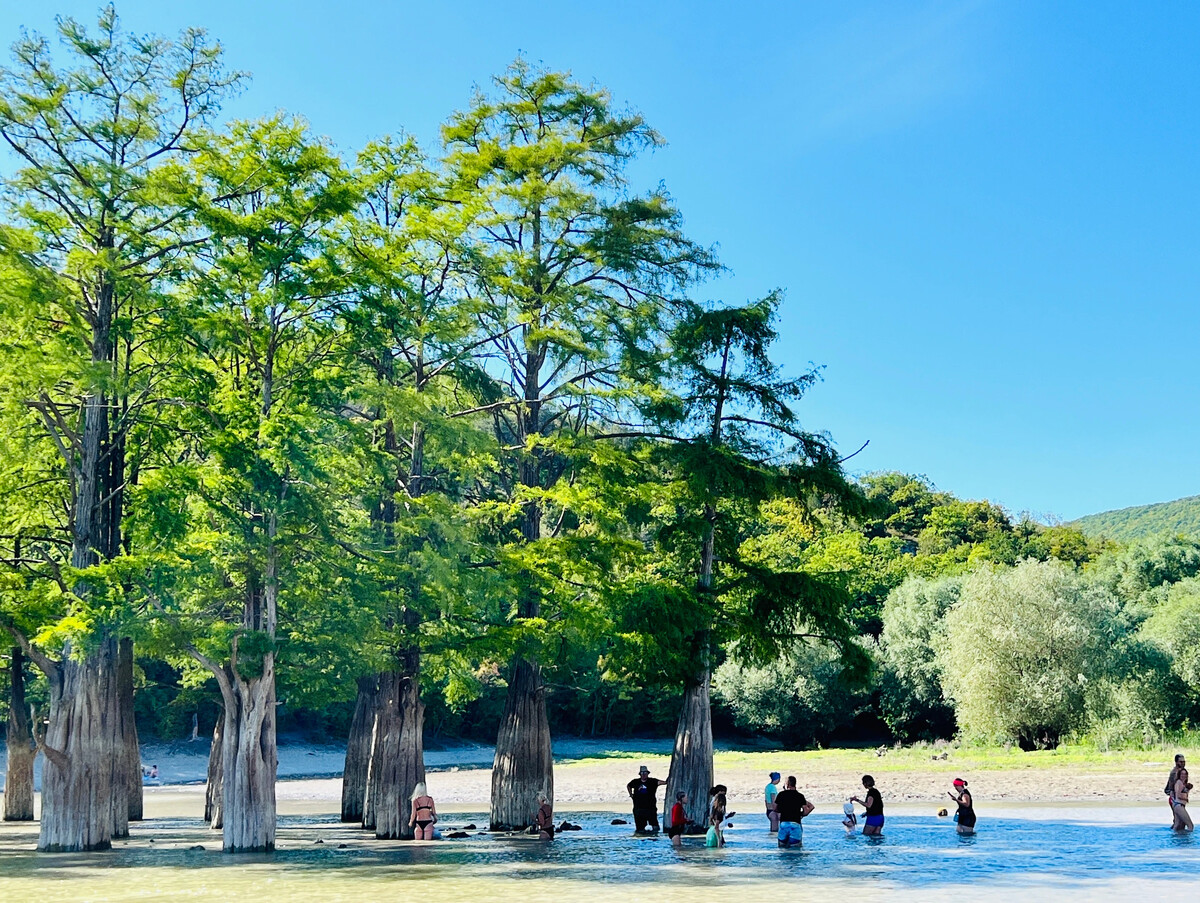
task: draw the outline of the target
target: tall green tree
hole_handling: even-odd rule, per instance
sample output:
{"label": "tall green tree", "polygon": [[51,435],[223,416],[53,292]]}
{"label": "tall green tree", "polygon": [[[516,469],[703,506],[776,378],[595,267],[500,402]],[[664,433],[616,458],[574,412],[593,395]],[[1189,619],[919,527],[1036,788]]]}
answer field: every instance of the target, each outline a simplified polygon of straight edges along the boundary
{"label": "tall green tree", "polygon": [[684,685],[684,700],[676,731],[666,799],[687,792],[689,821],[704,825],[713,772],[710,683],[722,649],[732,645],[743,663],[767,665],[795,648],[796,641],[815,637],[838,645],[853,671],[865,664],[845,611],[848,595],[837,581],[799,570],[783,570],[746,553],[744,545],[765,501],[786,497],[854,510],[862,498],[843,476],[840,461],[828,437],[801,428],[793,406],[818,377],[813,371],[794,378],[784,376],[770,355],[779,294],[739,307],[706,307],[692,302],[674,331],[669,363],[676,395],[650,410],[658,425],[650,452],[662,486],[651,521],[654,560],[629,580],[619,629],[633,643],[635,668]]}
{"label": "tall green tree", "polygon": [[553,796],[553,770],[542,664],[550,627],[564,623],[577,591],[557,581],[552,563],[559,559],[577,522],[555,492],[570,483],[573,467],[562,447],[618,415],[632,368],[659,340],[673,300],[696,274],[713,266],[710,256],[682,235],[680,214],[662,189],[640,196],[628,192],[624,168],[637,153],[662,141],[640,116],[619,111],[605,91],[577,83],[567,74],[537,70],[520,60],[494,81],[495,96],[478,95],[467,110],[453,116],[443,130],[448,181],[458,200],[474,210],[468,289],[480,305],[479,323],[488,340],[484,357],[490,385],[480,412],[490,417],[503,458],[497,481],[499,567],[511,579],[512,593],[502,617],[512,627],[507,702],[498,731],[489,818],[494,828],[525,826],[532,820],[539,791]]}
{"label": "tall green tree", "polygon": [[410,137],[373,141],[359,154],[357,174],[364,196],[343,243],[356,300],[343,319],[354,362],[351,399],[369,446],[364,502],[369,512],[369,526],[360,545],[365,558],[359,572],[378,604],[377,655],[363,657],[378,673],[362,676],[343,778],[343,821],[361,821],[379,837],[413,837],[406,806],[416,784],[424,780],[421,675],[424,646],[437,643],[447,612],[469,606],[477,591],[468,588],[470,571],[462,566],[470,531],[464,515],[465,496],[483,471],[494,469],[494,455],[477,417],[469,416],[480,403],[476,388],[485,381],[477,360],[487,337],[477,335],[477,304],[463,292],[464,234],[471,215],[467,206],[448,202],[443,178]]}
{"label": "tall green tree", "polygon": [[57,288],[40,307],[32,294],[18,317],[8,320],[3,352],[6,386],[31,410],[41,441],[58,450],[63,464],[47,477],[61,482],[67,511],[55,537],[11,556],[17,567],[32,578],[53,582],[63,602],[43,630],[48,645],[34,644],[10,621],[25,652],[50,678],[52,697],[44,748],[47,758],[39,848],[45,850],[101,850],[127,831],[128,815],[140,813],[141,775],[136,763],[136,739],[120,699],[124,682],[116,680],[121,637],[131,631],[134,607],[126,604],[125,586],[105,566],[130,551],[121,530],[130,490],[148,450],[139,438],[139,425],[152,419],[163,402],[160,383],[170,364],[158,354],[156,339],[169,316],[161,290],[196,239],[177,185],[178,161],[239,77],[223,69],[220,48],[195,29],[172,41],[122,32],[112,7],[106,7],[93,32],[71,19],[60,19],[58,32],[70,64],[56,66],[48,39],[32,34],[16,42],[12,64],[0,71],[0,136],[17,165],[8,182],[13,217],[34,235],[25,259],[54,274]]}
{"label": "tall green tree", "polygon": [[202,264],[184,288],[191,306],[191,342],[198,362],[194,398],[197,465],[180,474],[190,485],[191,519],[158,607],[166,625],[217,681],[224,707],[221,741],[223,847],[229,852],[271,850],[275,845],[276,707],[279,646],[287,630],[281,623],[302,621],[309,605],[337,608],[343,487],[339,483],[339,449],[347,447],[342,431],[339,312],[348,302],[350,288],[330,245],[358,198],[356,183],[334,153],[309,135],[303,123],[279,117],[259,122],[241,122],[200,150],[192,164],[198,194],[209,199],[196,213],[209,235]]}

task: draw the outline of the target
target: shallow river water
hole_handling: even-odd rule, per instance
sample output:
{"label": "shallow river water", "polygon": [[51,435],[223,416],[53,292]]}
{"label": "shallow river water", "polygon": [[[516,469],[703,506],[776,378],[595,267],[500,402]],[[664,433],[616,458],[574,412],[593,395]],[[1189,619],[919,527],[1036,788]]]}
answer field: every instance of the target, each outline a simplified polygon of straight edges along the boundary
{"label": "shallow river water", "polygon": [[[978,835],[960,839],[949,820],[935,817],[928,807],[890,810],[883,838],[847,837],[838,814],[817,813],[806,820],[803,850],[779,851],[759,811],[734,818],[726,849],[706,849],[701,838],[689,838],[678,851],[663,837],[640,838],[609,822],[623,813],[579,810],[558,813],[583,827],[544,844],[528,838],[472,834],[471,838],[427,843],[379,841],[320,812],[296,810],[281,817],[277,852],[269,855],[227,856],[219,852],[219,837],[198,825],[196,819],[168,813],[177,808],[159,799],[131,839],[105,854],[37,854],[35,825],[0,825],[0,901],[114,901],[157,899],[312,901],[530,901],[596,903],[637,900],[665,903],[710,894],[735,901],[829,899],[831,894],[909,900],[968,899],[1159,899],[1200,890],[1200,839],[1174,835],[1165,827],[1166,807],[1010,806],[981,811]],[[441,826],[447,830],[486,821],[482,811],[444,814]]]}

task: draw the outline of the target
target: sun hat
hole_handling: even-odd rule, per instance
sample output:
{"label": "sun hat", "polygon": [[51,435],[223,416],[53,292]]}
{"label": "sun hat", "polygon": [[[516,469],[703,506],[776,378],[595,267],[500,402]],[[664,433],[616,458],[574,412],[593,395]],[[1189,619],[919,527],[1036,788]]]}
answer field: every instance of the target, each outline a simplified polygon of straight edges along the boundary
{"label": "sun hat", "polygon": [[642,764],[639,769],[639,774],[649,774],[650,771],[648,767]]}

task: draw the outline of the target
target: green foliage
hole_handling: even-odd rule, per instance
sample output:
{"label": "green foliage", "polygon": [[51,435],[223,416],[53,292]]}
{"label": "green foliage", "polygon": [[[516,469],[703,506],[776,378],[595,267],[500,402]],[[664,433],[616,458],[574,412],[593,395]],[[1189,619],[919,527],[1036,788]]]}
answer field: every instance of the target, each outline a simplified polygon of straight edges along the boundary
{"label": "green foliage", "polygon": [[1120,543],[1131,543],[1152,537],[1171,536],[1200,537],[1200,496],[1191,496],[1167,502],[1132,507],[1085,516],[1071,523],[1088,536]]}
{"label": "green foliage", "polygon": [[884,603],[881,654],[884,670],[881,706],[883,718],[893,732],[906,739],[927,738],[944,734],[953,721],[953,713],[945,701],[939,659],[948,644],[945,617],[959,599],[963,583],[962,577],[923,578],[911,578],[891,592]]}
{"label": "green foliage", "polygon": [[842,653],[830,644],[794,643],[791,652],[766,665],[754,665],[728,660],[715,671],[713,685],[716,696],[731,711],[735,725],[741,729],[778,738],[792,748],[805,748],[827,740],[837,729],[849,727],[857,717],[868,709],[870,690],[863,682],[845,674]]}
{"label": "green foliage", "polygon": [[1089,685],[1112,672],[1112,657],[1124,633],[1117,600],[1108,591],[1089,583],[1063,563],[1026,561],[1011,569],[982,568],[963,579],[959,601],[945,617],[945,644],[939,655],[942,684],[965,734],[986,738],[1018,740],[1024,748],[1054,747],[1065,734],[1082,726]]}

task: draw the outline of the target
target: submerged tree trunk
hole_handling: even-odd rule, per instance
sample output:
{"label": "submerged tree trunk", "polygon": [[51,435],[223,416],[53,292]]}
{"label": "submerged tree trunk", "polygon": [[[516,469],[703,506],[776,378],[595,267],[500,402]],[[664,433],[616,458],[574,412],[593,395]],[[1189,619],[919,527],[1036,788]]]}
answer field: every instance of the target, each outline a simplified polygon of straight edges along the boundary
{"label": "submerged tree trunk", "polygon": [[103,636],[81,661],[73,657],[69,648],[50,674],[51,692],[49,724],[43,746],[46,756],[42,785],[42,811],[38,850],[50,852],[71,852],[109,849],[113,835],[124,836],[127,832],[127,809],[125,793],[115,788],[119,714],[116,639]]}
{"label": "submerged tree trunk", "polygon": [[223,849],[227,852],[266,852],[274,849],[276,830],[275,784],[277,771],[277,752],[275,722],[275,681],[273,654],[264,654],[262,676],[247,681],[231,673],[232,702],[226,697],[222,744],[222,809]]}
{"label": "submerged tree trunk", "polygon": [[140,821],[143,817],[143,783],[139,745],[134,715],[134,643],[132,638],[121,638],[118,649],[119,726],[118,775],[124,787],[127,805],[127,821]]}
{"label": "submerged tree trunk", "polygon": [[538,808],[537,795],[543,791],[553,803],[553,763],[550,732],[546,708],[545,689],[539,665],[519,656],[513,659],[505,708],[498,732],[492,778],[490,823],[493,830],[521,829],[531,824]]}
{"label": "submerged tree trunk", "polygon": [[412,675],[391,671],[380,675],[371,757],[368,777],[365,809],[371,814],[376,837],[381,839],[412,838],[414,832],[409,823],[409,803],[414,787],[425,779],[422,732],[424,708],[420,700],[418,682]]}
{"label": "submerged tree trunk", "polygon": [[709,691],[710,675],[706,670],[687,685],[676,732],[664,805],[664,824],[669,824],[669,815],[678,791],[684,791],[689,799],[684,809],[688,820],[698,826],[706,826],[708,819],[709,791],[713,785],[713,747]]}
{"label": "submerged tree trunk", "polygon": [[358,688],[355,708],[350,727],[343,774],[341,822],[362,822],[371,754],[373,728],[376,705],[378,677],[373,675],[369,677],[360,677],[357,682]]}
{"label": "submerged tree trunk", "polygon": [[225,715],[223,708],[215,723],[208,764],[205,800],[204,821],[208,823],[212,829],[217,830],[223,828],[222,810],[223,788],[223,769],[222,758]]}
{"label": "submerged tree trunk", "polygon": [[19,647],[13,647],[11,655],[11,672],[8,717],[6,731],[6,745],[7,753],[3,821],[31,821],[34,817],[34,763],[36,755],[29,712],[25,702],[24,657]]}

